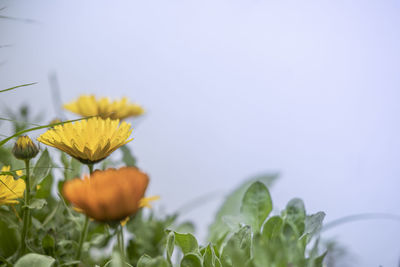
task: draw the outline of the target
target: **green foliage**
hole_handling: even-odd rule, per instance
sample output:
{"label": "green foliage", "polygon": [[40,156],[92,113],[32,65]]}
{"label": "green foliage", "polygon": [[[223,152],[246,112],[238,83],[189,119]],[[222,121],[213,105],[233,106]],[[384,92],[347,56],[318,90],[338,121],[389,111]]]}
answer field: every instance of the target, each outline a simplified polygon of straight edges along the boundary
{"label": "green foliage", "polygon": [[[69,266],[77,264],[81,267],[91,266],[182,267],[302,267],[322,267],[326,254],[319,243],[319,235],[325,215],[322,211],[308,216],[302,200],[297,198],[290,200],[285,209],[278,214],[272,214],[273,206],[270,194],[268,189],[276,179],[278,175],[263,175],[251,178],[229,194],[216,215],[215,220],[209,228],[208,243],[204,245],[200,244],[193,233],[195,228],[191,222],[179,222],[178,214],[158,216],[155,211],[140,211],[128,221],[125,227],[127,234],[125,254],[117,249],[108,254],[106,249],[112,245],[116,238],[116,230],[112,226],[92,221],[89,225],[87,237],[83,243],[82,261],[75,260],[79,237],[85,221],[85,216],[72,209],[65,201],[60,192],[65,181],[82,176],[83,164],[63,153],[52,154],[45,150],[30,162],[31,170],[31,200],[27,204],[21,199],[20,203],[13,206],[0,206],[0,266]],[[0,165],[12,165],[12,170],[6,174],[15,175],[16,170],[25,168],[23,162],[14,159],[9,147],[1,146],[11,139],[7,138],[0,142]],[[109,159],[97,168],[105,168],[111,166],[136,166],[136,160],[127,145],[121,148],[122,156],[120,160]],[[25,208],[29,209],[32,217],[26,240],[27,248],[23,254],[21,250],[22,213]],[[27,131],[48,127],[48,125],[32,128]],[[28,130],[21,130],[18,134]]]}

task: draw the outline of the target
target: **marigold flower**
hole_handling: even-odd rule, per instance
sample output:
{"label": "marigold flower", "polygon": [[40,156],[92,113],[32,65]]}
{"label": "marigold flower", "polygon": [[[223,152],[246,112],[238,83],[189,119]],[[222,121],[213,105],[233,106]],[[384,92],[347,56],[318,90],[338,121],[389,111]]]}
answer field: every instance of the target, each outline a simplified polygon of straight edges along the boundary
{"label": "marigold flower", "polygon": [[75,101],[71,102],[64,105],[64,108],[72,112],[80,115],[85,117],[90,116],[99,116],[103,118],[120,119],[124,119],[130,117],[134,117],[142,115],[144,113],[144,109],[138,104],[134,103],[130,103],[126,97],[124,97],[120,100],[116,100],[112,101],[109,98],[105,97],[97,99],[94,95],[82,95]]}
{"label": "marigold flower", "polygon": [[123,122],[119,125],[119,120],[104,119],[97,117],[70,123],[66,123],[62,125],[58,125],[38,137],[38,141],[61,150],[67,153],[71,156],[86,164],[92,164],[101,161],[107,157],[118,148],[133,140],[129,138],[132,131],[130,123]]}
{"label": "marigold flower", "polygon": [[120,221],[137,212],[141,207],[140,203],[145,193],[149,180],[147,175],[134,167],[123,167],[119,169],[108,169],[104,171],[94,171],[91,176],[86,176],[82,179],[77,178],[66,182],[63,187],[63,195],[72,205],[80,210],[91,218],[101,222],[113,222]]}
{"label": "marigold flower", "polygon": [[12,150],[13,155],[18,159],[24,160],[33,158],[38,154],[39,150],[37,146],[32,141],[29,136],[19,136]]}
{"label": "marigold flower", "polygon": [[[21,179],[14,180],[14,179],[12,175],[0,175],[0,205],[5,204],[15,204],[19,203],[17,199],[22,198],[25,190],[25,182]],[[1,170],[3,172],[9,172],[10,170],[10,166],[3,166]]]}

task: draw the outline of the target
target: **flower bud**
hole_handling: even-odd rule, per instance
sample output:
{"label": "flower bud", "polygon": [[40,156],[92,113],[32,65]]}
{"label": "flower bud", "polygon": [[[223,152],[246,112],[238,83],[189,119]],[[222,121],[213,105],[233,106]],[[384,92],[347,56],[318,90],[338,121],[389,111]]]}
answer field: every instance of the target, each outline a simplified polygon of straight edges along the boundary
{"label": "flower bud", "polygon": [[39,150],[38,148],[29,137],[30,136],[20,136],[14,146],[12,150],[13,155],[18,159],[23,160],[31,159],[35,157],[38,154]]}

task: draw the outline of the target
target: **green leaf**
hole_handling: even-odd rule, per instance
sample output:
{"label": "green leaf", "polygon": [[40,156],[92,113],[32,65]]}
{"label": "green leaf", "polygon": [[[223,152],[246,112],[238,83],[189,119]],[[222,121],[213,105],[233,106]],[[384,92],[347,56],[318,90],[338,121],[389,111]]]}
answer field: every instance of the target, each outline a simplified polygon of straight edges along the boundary
{"label": "green leaf", "polygon": [[249,188],[246,192],[243,198],[242,203],[240,210],[247,224],[248,224],[252,227],[253,231],[257,232],[261,231],[261,227],[265,220],[268,216],[272,209],[272,201],[269,192],[267,188],[263,183],[259,182],[254,182]]}
{"label": "green leaf", "polygon": [[1,214],[0,227],[0,255],[1,255],[6,258],[10,256],[18,249],[20,241],[20,236],[19,232],[16,228],[12,228],[11,225],[4,220],[2,220],[6,218],[7,214],[5,215]]}
{"label": "green leaf", "polygon": [[55,259],[51,257],[43,255],[32,253],[30,253],[22,257],[16,262],[15,267],[33,267],[31,266],[40,267],[49,267],[54,265]]}
{"label": "green leaf", "polygon": [[187,253],[182,259],[180,265],[180,267],[202,267],[202,262],[200,257],[196,254],[192,253]]}
{"label": "green leaf", "polygon": [[188,233],[185,234],[174,232],[175,236],[175,242],[181,249],[184,254],[185,255],[189,253],[199,253],[199,250],[198,243],[196,239],[192,234]]}
{"label": "green leaf", "polygon": [[18,88],[32,85],[37,84],[37,82],[32,83],[24,84],[20,85],[5,89],[1,90],[0,89],[0,93],[16,89]]}
{"label": "green leaf", "polygon": [[26,206],[30,209],[42,209],[47,203],[48,202],[44,199],[33,199],[29,205]]}
{"label": "green leaf", "polygon": [[300,235],[304,232],[304,227],[305,227],[304,223],[306,216],[306,212],[304,204],[302,200],[298,198],[293,198],[295,199],[290,200],[287,205],[285,210],[283,212],[283,217],[284,217],[286,221],[293,223],[296,227]]}
{"label": "green leaf", "polygon": [[145,254],[139,260],[137,264],[137,267],[170,267],[169,263],[162,257],[160,256],[155,258],[151,258],[151,257]]}
{"label": "green leaf", "polygon": [[274,238],[279,237],[282,228],[283,222],[282,218],[278,216],[274,216],[270,218],[269,218],[265,224],[264,224],[262,232],[262,235],[265,240],[271,240]]}
{"label": "green leaf", "polygon": [[167,260],[168,258],[169,263],[172,263],[171,258],[174,250],[175,242],[175,236],[174,232],[171,231],[168,235],[167,237],[166,248]]}
{"label": "green leaf", "polygon": [[211,245],[213,244],[209,244],[206,248],[204,255],[204,258],[203,267],[220,267],[222,266],[221,263],[216,254],[213,246]]}
{"label": "green leaf", "polygon": [[236,216],[240,215],[240,208],[243,197],[250,185],[257,181],[263,182],[266,186],[270,187],[278,177],[278,174],[263,174],[251,178],[246,181],[239,186],[232,192],[228,194],[224,202],[219,209],[216,215],[215,220],[209,227],[209,231],[208,240],[215,243],[221,240],[226,235],[228,231],[222,217],[228,216],[226,215]]}
{"label": "green leaf", "polygon": [[224,247],[221,256],[221,260],[222,266],[227,267],[241,267],[245,266],[247,261],[250,259],[251,241],[251,230],[249,226],[244,226],[236,233],[230,238]]}
{"label": "green leaf", "polygon": [[132,154],[128,146],[127,145],[123,145],[125,146],[120,147],[120,151],[121,150],[123,155],[122,160],[125,164],[127,166],[136,166],[136,160],[134,156]]}
{"label": "green leaf", "polygon": [[307,216],[305,220],[305,229],[303,234],[301,238],[306,235],[308,236],[308,241],[317,233],[319,232],[322,227],[322,224],[325,217],[325,213],[323,212],[318,212],[318,213]]}
{"label": "green leaf", "polygon": [[52,167],[52,161],[51,161],[49,153],[47,149],[45,149],[36,163],[32,173],[31,182],[32,182],[31,187],[33,189],[48,175]]}

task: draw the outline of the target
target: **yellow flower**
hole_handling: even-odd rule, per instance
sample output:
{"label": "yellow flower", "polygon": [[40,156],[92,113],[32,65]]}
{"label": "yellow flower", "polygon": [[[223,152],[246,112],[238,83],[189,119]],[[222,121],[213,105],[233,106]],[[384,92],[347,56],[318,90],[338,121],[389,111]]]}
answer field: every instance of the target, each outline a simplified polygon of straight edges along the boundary
{"label": "yellow flower", "polygon": [[[0,205],[5,204],[15,204],[20,203],[16,200],[19,198],[22,198],[24,193],[25,187],[25,182],[21,179],[14,180],[13,176],[9,175],[0,175]],[[3,166],[1,170],[3,172],[9,172],[10,170],[10,166]]]}
{"label": "yellow flower", "polygon": [[72,112],[80,115],[85,117],[94,116],[99,116],[103,118],[120,119],[124,119],[130,117],[134,117],[142,115],[144,113],[144,109],[139,105],[135,103],[130,103],[126,97],[124,97],[120,100],[116,100],[112,101],[108,98],[105,97],[97,99],[94,95],[82,95],[75,101],[65,104],[64,108]]}
{"label": "yellow flower", "polygon": [[129,139],[132,131],[130,123],[123,122],[119,125],[119,120],[101,119],[103,118],[95,117],[85,120],[83,120],[72,123],[66,123],[62,125],[58,125],[39,136],[37,140],[45,144],[59,149],[67,153],[71,156],[86,164],[92,164],[100,161],[106,158],[115,150],[134,139]]}
{"label": "yellow flower", "polygon": [[29,136],[19,136],[12,150],[13,155],[18,159],[25,160],[33,158],[38,154],[39,150],[37,146],[32,141]]}
{"label": "yellow flower", "polygon": [[77,178],[66,182],[63,188],[63,195],[75,208],[79,208],[84,213],[88,215],[89,217],[101,222],[115,222],[120,221],[137,212],[141,208],[140,203],[143,198],[146,189],[148,185],[149,179],[147,175],[136,168],[132,167],[123,167],[119,169],[108,169],[104,171],[96,171],[89,177],[87,176],[82,179]]}

